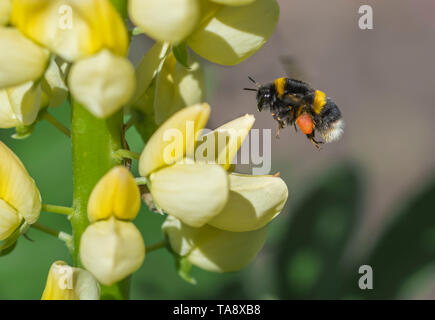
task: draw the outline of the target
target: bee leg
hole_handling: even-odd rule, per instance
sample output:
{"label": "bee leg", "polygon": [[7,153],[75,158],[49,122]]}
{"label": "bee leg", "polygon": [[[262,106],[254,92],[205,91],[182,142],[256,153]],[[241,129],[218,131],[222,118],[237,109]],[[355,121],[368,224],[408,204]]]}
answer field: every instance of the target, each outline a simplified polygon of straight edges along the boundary
{"label": "bee leg", "polygon": [[293,123],[293,124],[295,131],[295,132],[299,132],[298,131],[296,123]]}
{"label": "bee leg", "polygon": [[321,149],[319,145],[325,143],[321,141],[317,141],[314,137],[314,131],[310,134],[305,135],[307,136],[307,137],[314,146],[319,150],[321,150]]}
{"label": "bee leg", "polygon": [[278,122],[278,129],[276,134],[276,138],[280,139],[279,138],[280,131],[283,127],[284,129],[284,126],[282,122]]}

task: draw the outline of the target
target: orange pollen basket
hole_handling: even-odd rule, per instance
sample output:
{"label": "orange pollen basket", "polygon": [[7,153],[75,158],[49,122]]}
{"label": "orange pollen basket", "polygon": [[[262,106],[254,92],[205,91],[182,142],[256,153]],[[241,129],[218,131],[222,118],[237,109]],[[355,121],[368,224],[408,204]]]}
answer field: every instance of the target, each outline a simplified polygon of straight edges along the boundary
{"label": "orange pollen basket", "polygon": [[311,116],[307,113],[302,113],[296,120],[296,122],[302,133],[306,134],[310,134],[312,133],[314,128],[314,124]]}

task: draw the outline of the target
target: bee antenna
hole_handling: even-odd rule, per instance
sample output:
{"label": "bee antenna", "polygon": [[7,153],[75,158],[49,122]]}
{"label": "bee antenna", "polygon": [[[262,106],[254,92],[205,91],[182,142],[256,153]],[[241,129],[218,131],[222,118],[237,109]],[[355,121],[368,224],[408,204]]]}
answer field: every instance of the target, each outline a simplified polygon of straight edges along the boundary
{"label": "bee antenna", "polygon": [[243,88],[243,90],[250,91],[257,91],[257,89],[251,88]]}
{"label": "bee antenna", "polygon": [[260,85],[256,80],[255,81],[252,77],[248,76],[248,79],[255,84],[258,88],[261,87],[261,83]]}

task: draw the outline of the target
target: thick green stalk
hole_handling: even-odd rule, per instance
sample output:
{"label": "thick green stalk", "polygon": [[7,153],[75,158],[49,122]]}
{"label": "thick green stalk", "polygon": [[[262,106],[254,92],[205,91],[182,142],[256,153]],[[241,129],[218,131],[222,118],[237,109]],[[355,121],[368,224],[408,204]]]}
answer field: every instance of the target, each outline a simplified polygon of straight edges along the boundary
{"label": "thick green stalk", "polygon": [[[89,223],[87,215],[87,204],[89,196],[97,182],[113,167],[122,163],[122,160],[113,156],[113,152],[122,148],[122,141],[121,136],[123,121],[123,116],[121,111],[106,119],[97,119],[76,101],[72,101],[71,105],[72,109],[72,144],[74,193],[73,196],[73,204],[74,212],[71,218],[74,240],[74,249],[73,260],[75,266],[81,266],[79,254],[80,240],[82,235]],[[125,284],[120,283],[115,285],[110,288],[111,292],[120,293],[115,295],[104,294],[105,287],[101,288],[105,297],[113,299],[121,299],[126,298]],[[121,287],[117,290],[117,286]]]}

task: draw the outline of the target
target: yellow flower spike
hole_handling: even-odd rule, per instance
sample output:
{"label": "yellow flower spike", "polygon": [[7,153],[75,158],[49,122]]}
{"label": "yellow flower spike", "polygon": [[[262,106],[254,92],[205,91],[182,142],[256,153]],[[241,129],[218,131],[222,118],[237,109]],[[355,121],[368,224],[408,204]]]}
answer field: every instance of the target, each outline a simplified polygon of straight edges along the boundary
{"label": "yellow flower spike", "polygon": [[255,231],[245,232],[231,232],[218,229],[207,225],[201,228],[193,228],[186,225],[174,217],[168,216],[161,228],[167,236],[171,247],[174,252],[182,256],[187,258],[189,262],[205,270],[215,272],[231,272],[241,270],[251,262],[262,248],[266,238],[267,228],[263,228]]}
{"label": "yellow flower spike", "polygon": [[22,125],[31,125],[36,119],[40,109],[41,95],[41,88],[39,85],[35,86],[34,82],[28,82],[18,86],[0,90],[0,128],[10,128]]}
{"label": "yellow flower spike", "polygon": [[49,271],[44,291],[41,300],[99,300],[100,296],[100,286],[96,280],[88,271],[78,268],[71,267],[62,261],[58,261],[53,263]]}
{"label": "yellow flower spike", "polygon": [[141,176],[145,177],[154,171],[164,166],[172,164],[183,158],[187,150],[193,149],[194,140],[199,137],[201,132],[208,120],[210,112],[210,105],[203,103],[182,109],[176,113],[159,127],[159,128],[148,141],[141,155],[139,163],[139,171]]}
{"label": "yellow flower spike", "polygon": [[48,48],[66,60],[73,61],[93,54],[105,48],[109,49],[114,53],[121,56],[126,56],[128,48],[128,35],[126,27],[121,17],[109,0],[14,0],[11,21],[25,35]]}
{"label": "yellow flower spike", "polygon": [[68,95],[68,89],[65,83],[65,72],[67,67],[67,63],[65,62],[58,64],[56,60],[52,59],[47,70],[44,75],[42,86],[43,90],[47,97],[48,101],[48,107],[55,107],[59,106],[64,102]]}
{"label": "yellow flower spike", "polygon": [[90,271],[97,279],[101,283],[105,285],[110,285],[123,279],[137,270],[143,263],[145,256],[145,245],[142,236],[133,223],[129,222],[119,221],[112,217],[108,220],[100,221],[94,223],[88,226],[81,238],[80,251],[81,260],[86,269]]}
{"label": "yellow flower spike", "polygon": [[140,194],[139,189],[130,171],[125,166],[117,166],[108,172],[97,184],[94,188],[90,196],[88,203],[88,219],[92,222],[109,218],[113,216],[121,220],[134,220],[138,213],[140,208]]}
{"label": "yellow flower spike", "polygon": [[245,5],[250,4],[256,1],[257,0],[209,0],[211,1],[219,4],[231,6],[241,6]]}
{"label": "yellow flower spike", "polygon": [[199,0],[129,0],[129,15],[132,20],[142,31],[158,41],[165,41],[173,43],[178,43],[185,39],[193,30],[199,20],[200,13]]}
{"label": "yellow flower spike", "polygon": [[0,0],[0,26],[5,25],[9,22],[12,8],[11,0]]}
{"label": "yellow flower spike", "polygon": [[257,0],[251,4],[237,7],[231,6],[224,6],[220,8],[196,29],[186,42],[194,51],[206,59],[218,64],[227,65],[234,65],[239,63],[251,56],[261,48],[272,34],[278,21],[279,15],[279,7],[276,0]]}
{"label": "yellow flower spike", "polygon": [[255,176],[235,174],[230,174],[230,190],[229,199],[225,207],[213,220],[209,221],[210,225],[220,229],[236,232],[245,232],[259,229],[265,226],[281,212],[288,198],[288,189],[284,181],[280,177],[266,176]]}
{"label": "yellow flower spike", "polygon": [[142,97],[150,86],[157,73],[160,72],[162,66],[170,46],[169,43],[157,42],[145,55],[136,69],[136,90],[134,95],[130,102],[135,103],[140,97]]}
{"label": "yellow flower spike", "polygon": [[[221,126],[215,130],[204,136],[202,138],[195,151],[196,159],[200,158],[204,158],[209,162],[215,162],[223,166],[227,171],[230,167],[233,160],[252,127],[255,121],[254,115],[247,115],[240,117]],[[214,154],[205,154],[205,150],[209,149],[213,144],[215,148]]]}
{"label": "yellow flower spike", "polygon": [[227,201],[229,188],[228,181],[228,176],[224,169],[217,165],[197,164],[187,164],[179,163],[157,171],[150,176],[150,180],[151,184],[150,189],[154,202],[162,208],[165,212],[178,218],[188,225],[195,227],[201,227],[214,217],[221,212]]}
{"label": "yellow flower spike", "polygon": [[[3,237],[16,227],[16,219],[11,218],[14,209],[20,221],[24,218],[28,224],[34,224],[39,217],[41,209],[41,196],[33,180],[29,175],[24,166],[17,156],[4,144],[0,140],[0,199],[2,203],[0,210],[2,217],[2,231]],[[4,222],[9,220],[10,224],[9,231],[5,232],[6,228]],[[1,241],[5,238],[0,238]]]}
{"label": "yellow flower spike", "polygon": [[191,56],[188,63],[188,68],[176,62],[175,56],[171,53],[166,59],[162,69],[158,75],[157,80],[154,104],[154,111],[157,124],[161,124],[176,112],[185,107],[199,103],[205,100],[205,80],[203,71],[198,60]]}
{"label": "yellow flower spike", "polygon": [[2,48],[0,52],[0,89],[21,85],[25,82],[37,80],[43,75],[48,62],[49,53],[44,49],[35,44],[31,41],[23,36],[18,30],[8,27],[0,27],[0,48]]}
{"label": "yellow flower spike", "polygon": [[130,62],[125,58],[113,55],[109,50],[104,50],[99,53],[88,58],[79,61],[72,66],[68,81],[72,95],[80,102],[95,116],[99,118],[105,118],[113,114],[129,101],[133,94],[135,89],[135,73],[134,68]]}

